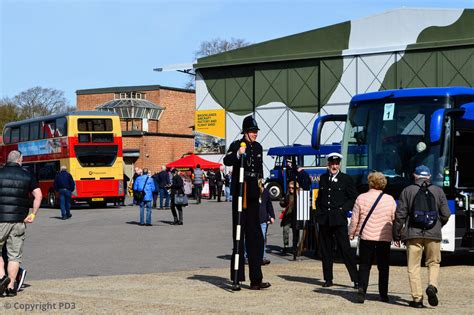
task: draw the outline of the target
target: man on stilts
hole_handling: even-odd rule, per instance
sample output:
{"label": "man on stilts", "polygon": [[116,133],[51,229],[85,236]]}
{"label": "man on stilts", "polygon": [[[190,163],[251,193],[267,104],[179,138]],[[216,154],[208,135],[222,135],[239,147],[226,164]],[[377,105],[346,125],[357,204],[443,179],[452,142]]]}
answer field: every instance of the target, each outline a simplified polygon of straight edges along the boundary
{"label": "man on stilts", "polygon": [[233,238],[234,242],[232,259],[231,260],[231,278],[234,282],[233,290],[236,291],[240,290],[240,282],[245,281],[244,258],[244,237],[246,243],[249,267],[250,287],[251,290],[258,290],[270,287],[270,283],[262,281],[263,277],[261,266],[264,242],[259,217],[259,206],[260,192],[258,183],[263,177],[263,153],[262,146],[256,141],[257,135],[259,129],[255,120],[252,115],[245,117],[242,127],[243,138],[232,143],[224,159],[224,164],[233,167],[232,174],[232,190],[233,194],[232,203]]}

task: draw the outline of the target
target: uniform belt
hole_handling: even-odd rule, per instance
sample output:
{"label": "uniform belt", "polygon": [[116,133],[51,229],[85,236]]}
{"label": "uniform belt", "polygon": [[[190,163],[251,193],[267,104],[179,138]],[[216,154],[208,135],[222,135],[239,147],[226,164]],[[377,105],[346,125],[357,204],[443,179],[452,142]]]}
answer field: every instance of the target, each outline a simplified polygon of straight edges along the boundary
{"label": "uniform belt", "polygon": [[258,172],[254,172],[244,171],[244,176],[247,177],[252,177],[257,178],[259,177],[259,173]]}

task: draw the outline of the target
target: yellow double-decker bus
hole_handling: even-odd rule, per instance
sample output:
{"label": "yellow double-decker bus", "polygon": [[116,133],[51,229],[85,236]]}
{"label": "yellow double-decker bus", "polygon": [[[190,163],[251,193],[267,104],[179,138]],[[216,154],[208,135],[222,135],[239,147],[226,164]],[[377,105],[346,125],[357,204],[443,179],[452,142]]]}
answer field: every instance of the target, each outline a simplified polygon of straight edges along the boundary
{"label": "yellow double-decker bus", "polygon": [[97,111],[82,111],[35,118],[6,124],[3,131],[3,143],[0,158],[4,164],[9,152],[13,150],[19,150],[23,156],[23,164],[37,179],[44,197],[44,202],[53,207],[57,206],[57,195],[53,187],[54,179],[61,166],[66,166],[76,183],[76,187],[72,194],[72,202],[86,202],[92,205],[104,206],[109,202],[122,202],[124,197],[122,144],[122,136],[119,116],[113,113]]}

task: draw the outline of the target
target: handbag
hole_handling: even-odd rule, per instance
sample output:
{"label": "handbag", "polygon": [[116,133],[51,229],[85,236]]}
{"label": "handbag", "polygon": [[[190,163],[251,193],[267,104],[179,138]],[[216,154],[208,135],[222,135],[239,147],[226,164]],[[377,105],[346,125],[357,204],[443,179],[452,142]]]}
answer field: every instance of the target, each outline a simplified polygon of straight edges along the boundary
{"label": "handbag", "polygon": [[188,206],[188,199],[187,195],[180,193],[179,193],[175,195],[174,200],[175,205]]}
{"label": "handbag", "polygon": [[358,235],[357,241],[356,256],[359,256],[360,238],[361,240],[362,233],[364,229],[367,222],[381,198],[384,193],[382,191],[372,206],[368,214],[365,219],[359,232],[359,237]]}
{"label": "handbag", "polygon": [[145,194],[144,190],[149,177],[148,176],[145,182],[141,191],[136,191],[135,194],[135,198],[138,203],[140,203],[144,200]]}

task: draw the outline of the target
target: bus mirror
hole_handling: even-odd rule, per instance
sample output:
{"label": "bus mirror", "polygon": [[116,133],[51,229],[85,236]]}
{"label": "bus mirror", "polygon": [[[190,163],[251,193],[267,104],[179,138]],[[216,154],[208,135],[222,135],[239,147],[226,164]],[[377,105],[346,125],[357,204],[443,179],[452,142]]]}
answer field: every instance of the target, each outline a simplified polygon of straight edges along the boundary
{"label": "bus mirror", "polygon": [[433,114],[431,118],[430,127],[430,139],[431,143],[435,143],[439,141],[440,140],[443,128],[444,121],[445,109],[444,108],[442,109],[436,110]]}
{"label": "bus mirror", "polygon": [[462,109],[464,109],[464,112],[461,118],[461,119],[468,120],[474,120],[474,102],[472,103],[468,103],[461,106]]}
{"label": "bus mirror", "polygon": [[467,120],[474,120],[474,103],[469,103],[461,106],[461,108],[446,109],[442,109],[436,110],[433,114],[431,118],[430,129],[430,139],[431,143],[435,143],[440,140],[443,132],[444,126],[444,118],[447,117],[459,118]]}
{"label": "bus mirror", "polygon": [[319,116],[316,120],[313,126],[311,144],[314,149],[319,150],[321,143],[321,135],[324,123],[332,121],[333,122],[337,121],[344,122],[345,122],[347,118],[347,115],[326,115],[324,116]]}

